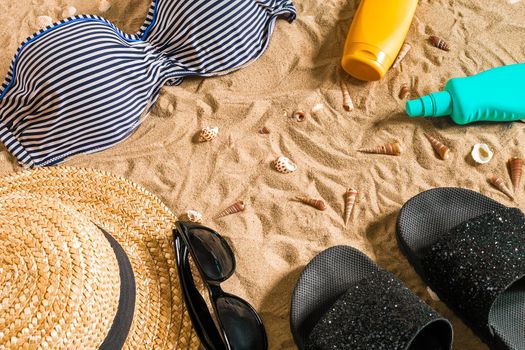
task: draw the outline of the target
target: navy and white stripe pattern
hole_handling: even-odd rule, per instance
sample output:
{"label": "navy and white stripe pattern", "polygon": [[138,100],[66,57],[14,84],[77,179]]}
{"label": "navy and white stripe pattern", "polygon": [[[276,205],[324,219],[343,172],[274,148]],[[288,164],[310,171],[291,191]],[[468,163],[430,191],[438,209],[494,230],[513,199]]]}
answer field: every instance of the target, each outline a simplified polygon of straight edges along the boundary
{"label": "navy and white stripe pattern", "polygon": [[54,24],[28,38],[20,47],[12,63],[5,81],[0,88],[0,139],[24,167],[55,165],[74,155],[96,152],[112,146],[128,137],[141,122],[141,118],[156,100],[162,86],[166,84],[179,84],[185,76],[210,76],[229,73],[256,60],[266,50],[277,18],[282,16],[292,22],[296,14],[291,0],[153,0],[146,21],[137,34],[125,34],[105,19],[91,15],[75,16]]}

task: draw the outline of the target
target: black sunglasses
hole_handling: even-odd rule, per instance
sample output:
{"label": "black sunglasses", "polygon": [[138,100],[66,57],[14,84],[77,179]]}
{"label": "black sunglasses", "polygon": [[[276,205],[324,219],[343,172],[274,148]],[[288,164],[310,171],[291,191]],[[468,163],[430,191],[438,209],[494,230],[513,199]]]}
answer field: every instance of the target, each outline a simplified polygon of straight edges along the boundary
{"label": "black sunglasses", "polygon": [[[207,350],[267,350],[268,346],[266,333],[261,319],[252,306],[243,299],[225,292],[221,289],[220,284],[229,278],[235,270],[236,265],[233,251],[225,240],[215,231],[210,228],[197,224],[185,222],[177,222],[174,237],[178,271],[180,281],[186,305],[194,327],[203,347]],[[209,293],[213,310],[213,317],[203,297],[197,289],[192,274],[189,261],[190,254]]]}

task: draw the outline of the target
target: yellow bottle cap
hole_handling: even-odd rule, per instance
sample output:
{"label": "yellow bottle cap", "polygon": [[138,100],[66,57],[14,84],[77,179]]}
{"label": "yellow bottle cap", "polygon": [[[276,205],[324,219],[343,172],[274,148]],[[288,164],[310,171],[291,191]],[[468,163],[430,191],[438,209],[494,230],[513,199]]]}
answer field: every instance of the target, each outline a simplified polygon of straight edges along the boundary
{"label": "yellow bottle cap", "polygon": [[381,79],[386,73],[390,67],[391,60],[389,60],[385,52],[374,46],[362,43],[350,43],[345,49],[345,53],[342,59],[342,67],[347,73],[360,80],[369,81],[373,81]]}

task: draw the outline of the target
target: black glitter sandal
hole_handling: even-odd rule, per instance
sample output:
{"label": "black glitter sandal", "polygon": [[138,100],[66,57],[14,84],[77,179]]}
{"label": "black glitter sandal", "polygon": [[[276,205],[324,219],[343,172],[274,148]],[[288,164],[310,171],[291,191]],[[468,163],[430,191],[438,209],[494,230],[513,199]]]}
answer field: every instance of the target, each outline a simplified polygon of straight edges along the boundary
{"label": "black glitter sandal", "polygon": [[429,287],[475,331],[479,337],[493,349],[514,350],[525,350],[525,216],[521,210],[507,207],[474,191],[457,188],[438,188],[421,193],[409,200],[400,211],[397,226],[397,237],[402,250],[410,262]]}
{"label": "black glitter sandal", "polygon": [[346,246],[336,246],[322,252],[307,265],[294,290],[291,307],[291,327],[294,339],[300,350],[447,350],[451,350],[453,333],[451,324],[439,315],[409,290],[395,276],[380,268],[364,254],[353,248]]}

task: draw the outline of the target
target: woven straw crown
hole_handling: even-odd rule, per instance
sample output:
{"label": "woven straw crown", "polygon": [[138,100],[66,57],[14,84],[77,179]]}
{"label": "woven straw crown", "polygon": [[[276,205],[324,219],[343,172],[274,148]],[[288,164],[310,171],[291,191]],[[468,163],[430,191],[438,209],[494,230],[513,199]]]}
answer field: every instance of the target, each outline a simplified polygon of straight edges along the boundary
{"label": "woven straw crown", "polygon": [[125,252],[133,273],[135,298],[133,317],[122,348],[128,349],[197,349],[199,344],[184,306],[176,269],[172,233],[175,217],[160,200],[137,185],[115,176],[97,171],[64,167],[57,167],[23,172],[0,180],[0,327],[0,349],[98,349],[105,340],[114,322],[123,285],[115,252],[106,233]]}

